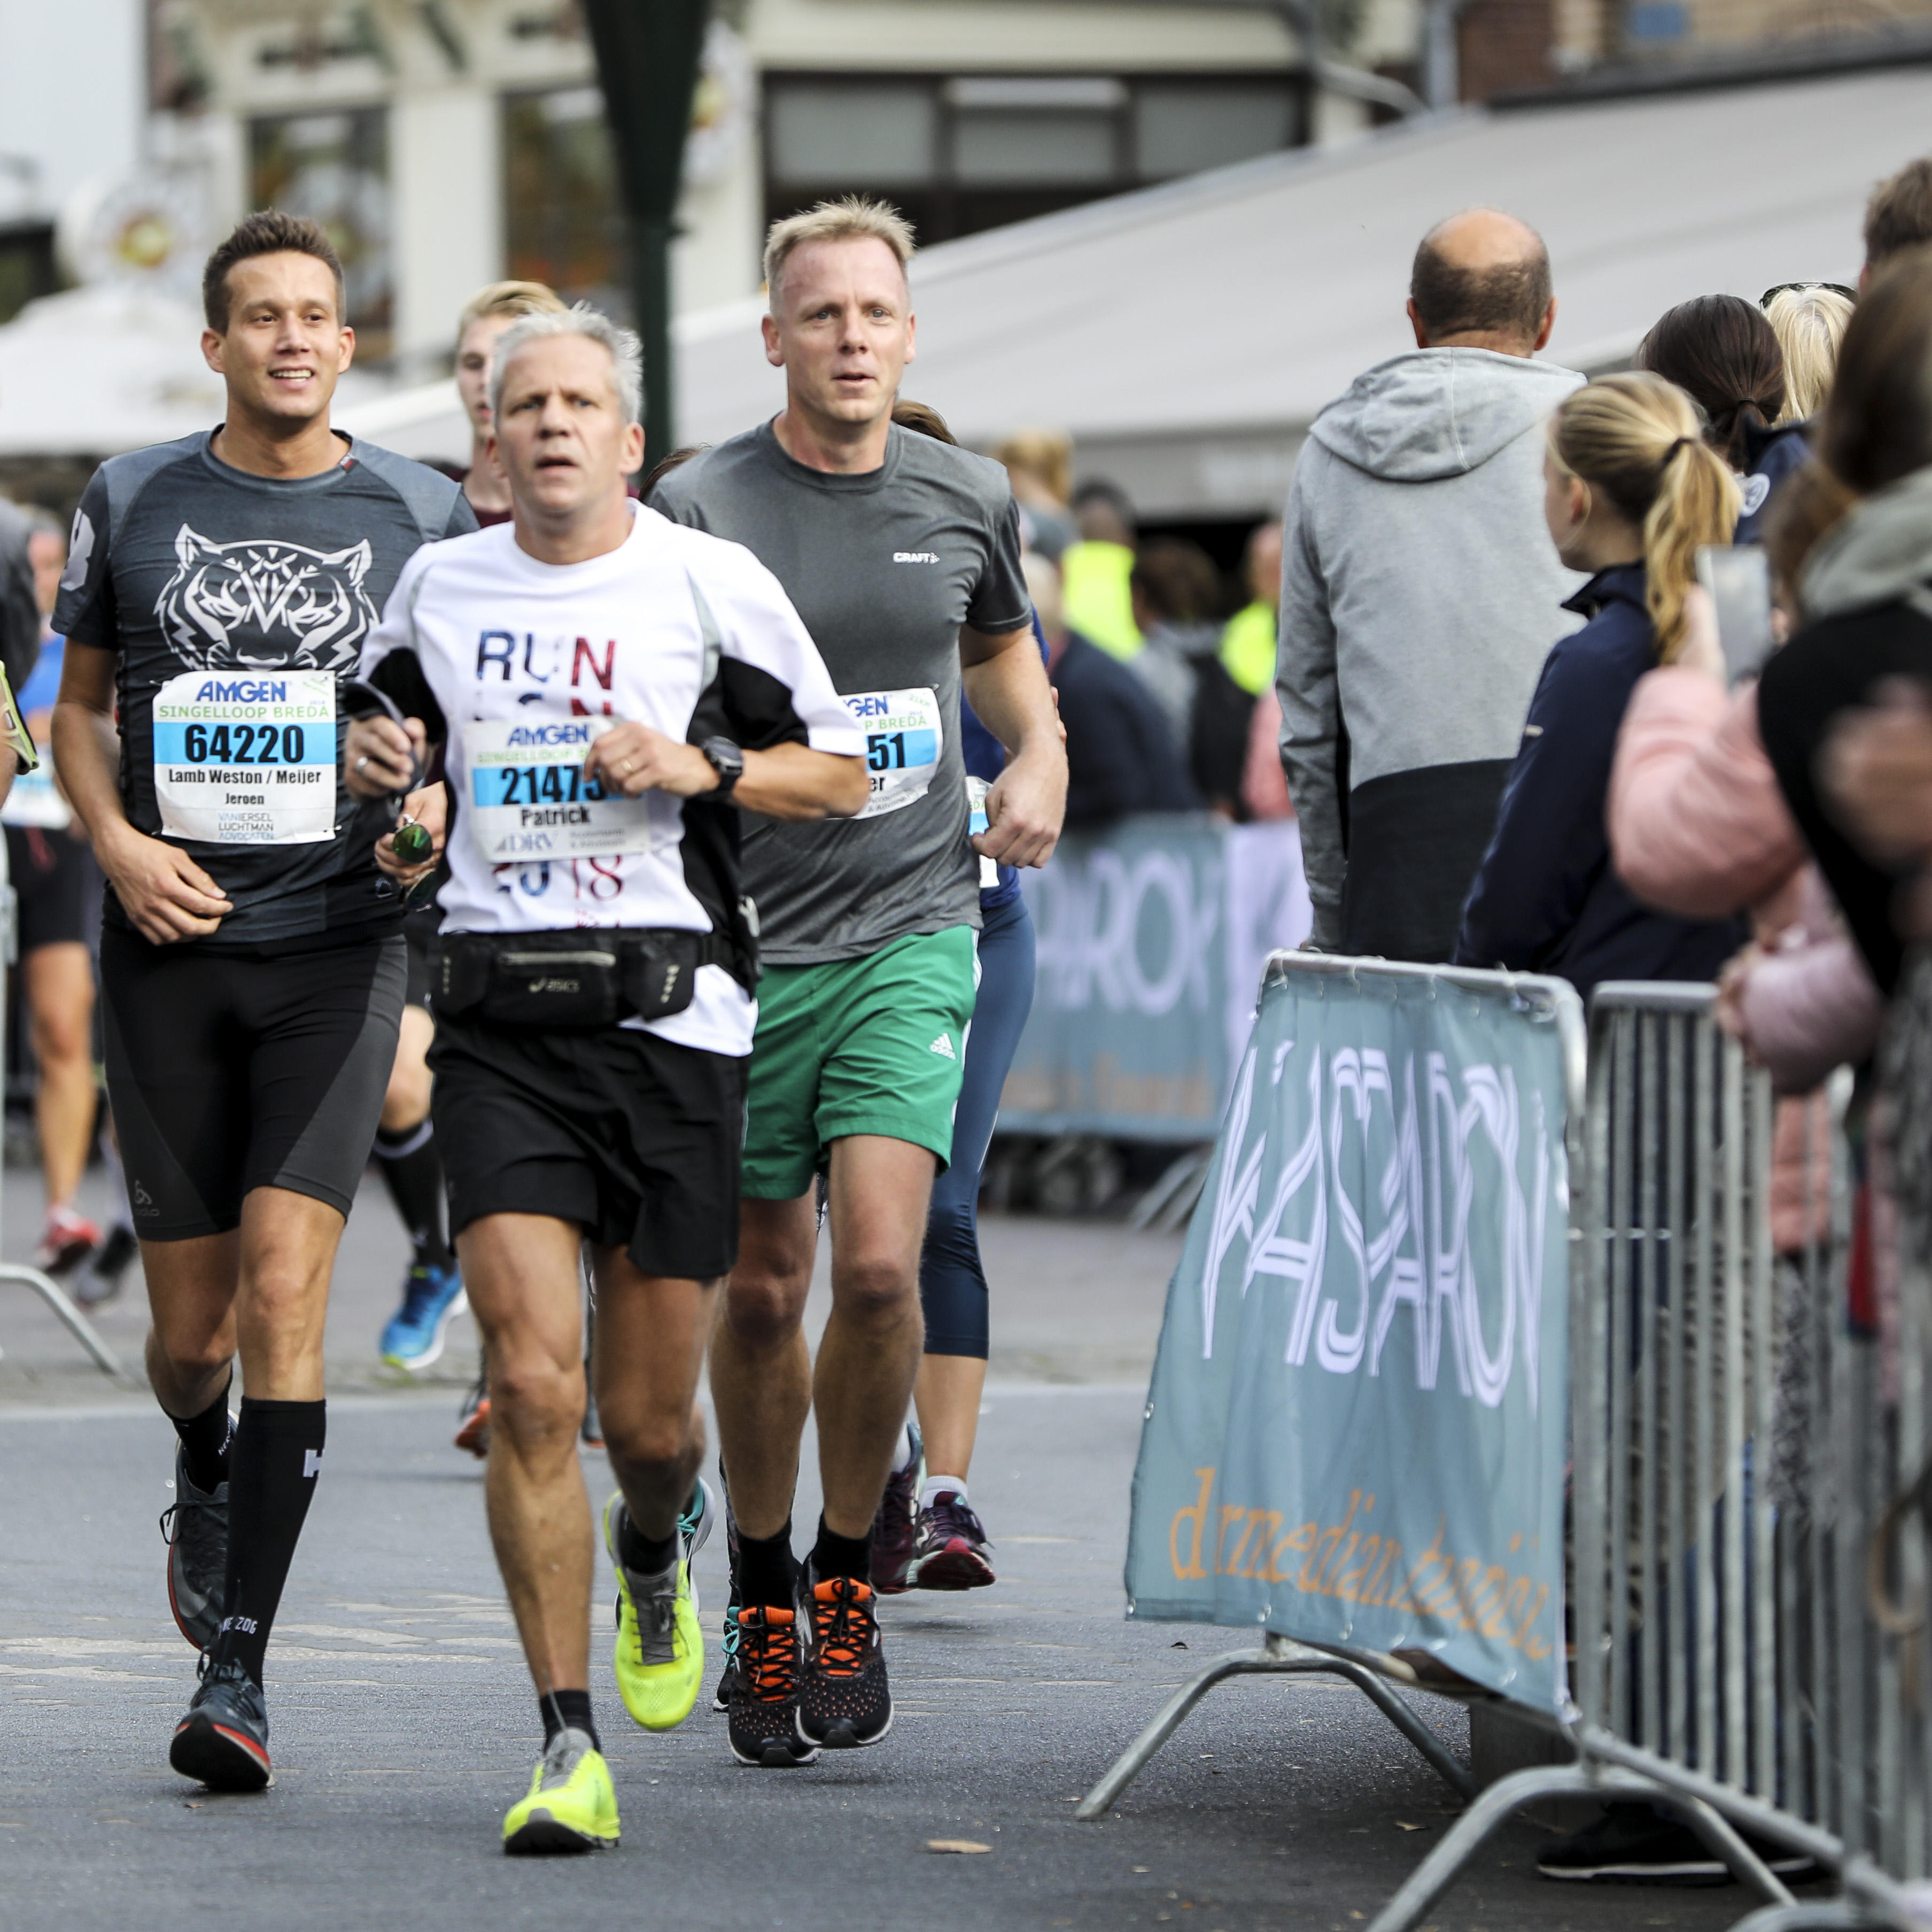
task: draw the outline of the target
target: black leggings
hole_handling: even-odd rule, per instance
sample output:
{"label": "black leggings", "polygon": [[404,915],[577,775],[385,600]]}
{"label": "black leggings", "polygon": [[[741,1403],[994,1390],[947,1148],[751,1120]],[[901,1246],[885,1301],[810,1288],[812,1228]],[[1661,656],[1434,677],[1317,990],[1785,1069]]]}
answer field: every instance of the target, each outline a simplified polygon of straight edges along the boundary
{"label": "black leggings", "polygon": [[977,1240],[976,1208],[981,1175],[1005,1081],[1030,1012],[1035,978],[1035,931],[1022,898],[987,910],[978,948],[979,984],[965,1048],[950,1166],[934,1186],[920,1271],[927,1354],[987,1358],[989,1335],[988,1288]]}

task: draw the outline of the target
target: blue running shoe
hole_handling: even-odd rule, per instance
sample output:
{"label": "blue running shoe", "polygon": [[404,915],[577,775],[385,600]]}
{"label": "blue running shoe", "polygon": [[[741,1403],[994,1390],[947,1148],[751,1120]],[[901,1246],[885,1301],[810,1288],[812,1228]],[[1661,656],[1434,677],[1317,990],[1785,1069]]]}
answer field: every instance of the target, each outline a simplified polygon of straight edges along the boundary
{"label": "blue running shoe", "polygon": [[449,1323],[468,1307],[459,1269],[416,1264],[406,1276],[403,1304],[384,1329],[379,1346],[383,1360],[407,1371],[420,1370],[435,1363],[443,1352]]}

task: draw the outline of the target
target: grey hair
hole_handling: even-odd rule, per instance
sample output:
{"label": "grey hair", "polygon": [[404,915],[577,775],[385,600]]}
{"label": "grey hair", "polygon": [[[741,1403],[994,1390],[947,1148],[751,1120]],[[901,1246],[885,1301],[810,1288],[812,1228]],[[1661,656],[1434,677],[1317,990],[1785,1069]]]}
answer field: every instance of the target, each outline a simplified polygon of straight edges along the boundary
{"label": "grey hair", "polygon": [[500,415],[506,370],[516,351],[532,340],[578,335],[597,344],[608,352],[613,365],[613,382],[628,422],[642,420],[643,352],[638,336],[587,304],[578,303],[565,310],[529,314],[514,321],[495,344],[490,383],[490,400],[493,418]]}

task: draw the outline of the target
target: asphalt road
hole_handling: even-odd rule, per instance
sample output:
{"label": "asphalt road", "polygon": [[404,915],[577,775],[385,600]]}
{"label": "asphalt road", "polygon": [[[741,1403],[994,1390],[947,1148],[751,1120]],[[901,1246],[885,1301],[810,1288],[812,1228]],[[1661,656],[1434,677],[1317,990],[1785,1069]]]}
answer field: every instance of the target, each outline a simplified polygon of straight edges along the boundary
{"label": "asphalt road", "polygon": [[[1120,1574],[1144,1374],[1176,1243],[1105,1228],[1012,1220],[989,1231],[1004,1340],[974,1473],[975,1498],[998,1544],[1000,1584],[970,1596],[909,1595],[884,1606],[899,1720],[880,1747],[783,1774],[736,1767],[707,1696],[681,1731],[657,1738],[630,1726],[610,1678],[608,1610],[598,1609],[595,1693],[624,1820],[622,1848],[590,1860],[536,1864],[500,1856],[498,1826],[536,1756],[538,1720],[487,1547],[478,1466],[449,1448],[452,1390],[383,1387],[370,1350],[400,1265],[400,1233],[366,1196],[346,1241],[329,1347],[334,1389],[326,1467],[269,1656],[268,1691],[278,1781],[259,1796],[213,1798],[168,1772],[166,1740],[193,1684],[193,1659],[167,1617],[156,1516],[169,1500],[172,1435],[145,1397],[74,1366],[22,1300],[0,1304],[0,1514],[10,1558],[0,1607],[0,1688],[8,1774],[0,1803],[0,1920],[25,1932],[200,1928],[210,1916],[294,1929],[398,1922],[475,1932],[622,1915],[688,1928],[834,1928],[908,1919],[1006,1928],[1325,1928],[1348,1932],[1370,1916],[1454,1816],[1451,1797],[1354,1690],[1327,1681],[1248,1679],[1217,1689],[1103,1824],[1074,1822],[1074,1802],[1192,1667],[1242,1640],[1234,1632],[1124,1622]],[[1500,1836],[1431,1922],[1442,1932],[1730,1925],[1749,1907],[1742,1892],[1580,1892],[1534,1876],[1535,1827],[1520,1822]],[[133,1360],[140,1330],[138,1277],[103,1322]],[[1460,1750],[1467,1726],[1455,1706],[1424,1698],[1428,1718]],[[704,1594],[722,1601],[722,1538],[698,1563]],[[14,1228],[29,1226],[19,1174],[8,1177]],[[985,1854],[931,1854],[935,1838],[986,1844]],[[593,1498],[610,1486],[601,1455],[585,1454]],[[452,1348],[451,1376],[468,1366],[466,1323]]]}

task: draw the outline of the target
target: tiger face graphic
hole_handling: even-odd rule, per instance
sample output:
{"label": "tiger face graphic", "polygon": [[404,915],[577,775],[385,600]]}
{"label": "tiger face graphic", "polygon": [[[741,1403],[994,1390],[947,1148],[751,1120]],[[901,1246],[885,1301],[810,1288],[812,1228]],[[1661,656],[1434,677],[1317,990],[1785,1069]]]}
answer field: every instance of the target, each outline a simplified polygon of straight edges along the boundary
{"label": "tiger face graphic", "polygon": [[368,540],[330,554],[278,539],[251,539],[221,544],[203,538],[184,524],[174,541],[178,566],[157,600],[156,614],[173,648],[191,668],[316,670],[340,675],[352,670],[377,613],[363,586],[374,557]]}

